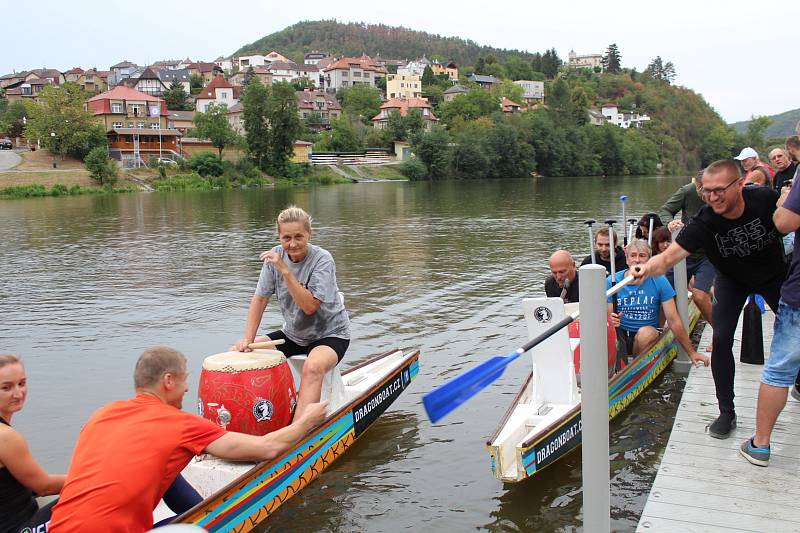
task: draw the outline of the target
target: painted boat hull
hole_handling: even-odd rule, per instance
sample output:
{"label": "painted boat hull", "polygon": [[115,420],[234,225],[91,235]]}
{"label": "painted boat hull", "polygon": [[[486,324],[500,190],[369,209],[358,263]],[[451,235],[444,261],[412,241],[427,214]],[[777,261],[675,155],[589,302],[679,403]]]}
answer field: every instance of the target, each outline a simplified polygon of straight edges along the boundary
{"label": "painted boat hull", "polygon": [[[285,502],[314,480],[349,449],[356,441],[413,381],[419,370],[419,351],[405,353],[396,365],[391,367],[380,381],[332,414],[318,427],[309,432],[295,447],[272,461],[260,463],[176,519],[173,523],[194,524],[213,532],[242,532],[249,531],[265,520]],[[350,374],[396,352],[392,351],[375,357],[342,373],[343,380]]]}
{"label": "painted boat hull", "polygon": [[[581,403],[577,404],[543,430],[528,438],[516,447],[516,466],[515,475],[507,475],[508,469],[501,468],[501,448],[493,444],[517,405],[529,400],[532,374],[526,380],[494,434],[487,443],[493,475],[502,481],[512,483],[523,481],[549,466],[580,446],[582,438]],[[678,345],[671,330],[666,330],[652,347],[637,357],[622,371],[613,376],[609,381],[609,420],[613,419],[637,398],[665,369],[676,358],[678,351]],[[699,311],[692,301],[689,307],[689,332],[694,330],[700,315]]]}

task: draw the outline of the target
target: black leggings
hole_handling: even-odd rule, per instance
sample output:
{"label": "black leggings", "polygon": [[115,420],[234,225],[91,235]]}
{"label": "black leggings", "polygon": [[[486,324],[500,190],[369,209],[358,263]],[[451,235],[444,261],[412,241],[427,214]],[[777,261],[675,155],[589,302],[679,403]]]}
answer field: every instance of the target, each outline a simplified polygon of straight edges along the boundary
{"label": "black leggings", "polygon": [[748,295],[754,293],[760,294],[772,310],[776,312],[780,296],[780,289],[783,281],[781,277],[760,287],[745,286],[718,272],[714,285],[716,301],[713,306],[712,314],[713,320],[713,349],[711,361],[712,370],[720,412],[725,411],[730,412],[734,410],[734,385],[735,363],[732,348],[735,332],[738,320]]}

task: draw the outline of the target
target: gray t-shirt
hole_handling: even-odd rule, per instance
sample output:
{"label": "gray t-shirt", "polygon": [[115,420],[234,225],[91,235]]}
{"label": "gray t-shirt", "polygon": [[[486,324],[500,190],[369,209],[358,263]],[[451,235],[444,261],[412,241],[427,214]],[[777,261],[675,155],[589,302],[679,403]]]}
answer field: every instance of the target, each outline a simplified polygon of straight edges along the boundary
{"label": "gray t-shirt", "polygon": [[278,253],[301,285],[307,288],[321,304],[314,314],[306,315],[294,301],[286,286],[283,277],[271,263],[264,263],[256,289],[256,293],[263,298],[276,294],[285,323],[282,329],[289,339],[302,346],[306,346],[312,342],[328,337],[350,339],[350,322],[337,286],[334,260],[329,252],[320,247],[308,244],[308,253],[302,261],[294,264],[280,245],[271,250]]}

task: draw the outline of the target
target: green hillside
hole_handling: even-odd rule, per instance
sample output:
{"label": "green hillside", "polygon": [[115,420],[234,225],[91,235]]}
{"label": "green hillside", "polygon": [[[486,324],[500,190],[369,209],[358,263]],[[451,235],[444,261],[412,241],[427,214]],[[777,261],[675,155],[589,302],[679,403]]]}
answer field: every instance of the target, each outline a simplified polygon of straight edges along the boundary
{"label": "green hillside", "polygon": [[424,53],[427,57],[443,60],[453,60],[458,64],[474,65],[479,56],[493,55],[499,60],[503,60],[513,54],[527,60],[534,58],[532,53],[482,46],[472,41],[454,37],[446,37],[400,27],[394,27],[381,24],[344,23],[333,20],[303,21],[242,47],[233,54],[264,53],[275,50],[297,61],[301,61],[304,53],[314,50],[327,52],[335,55],[358,56],[364,53],[394,59],[409,59],[421,57]]}
{"label": "green hillside", "polygon": [[[766,131],[766,137],[786,137],[795,134],[796,127],[800,121],[800,109],[795,109],[776,115],[770,116],[772,123]],[[748,125],[750,121],[740,121],[730,125],[739,133],[746,133]]]}

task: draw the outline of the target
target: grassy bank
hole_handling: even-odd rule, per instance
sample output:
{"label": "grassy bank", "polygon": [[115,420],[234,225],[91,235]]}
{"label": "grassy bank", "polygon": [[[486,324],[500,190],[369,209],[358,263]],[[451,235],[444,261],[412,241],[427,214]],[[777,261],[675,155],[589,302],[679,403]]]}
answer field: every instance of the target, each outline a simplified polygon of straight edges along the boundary
{"label": "grassy bank", "polygon": [[[198,191],[241,188],[282,187],[352,183],[326,166],[304,166],[297,166],[293,177],[271,177],[257,171],[244,174],[228,172],[219,177],[211,176],[204,177],[195,172],[168,169],[162,176],[157,169],[139,169],[123,170],[115,187],[97,186],[86,171],[66,171],[54,172],[40,171],[0,173],[0,198],[52,197],[139,191],[145,189],[148,185],[157,191]],[[396,166],[361,166],[359,171],[368,178],[386,180],[406,180]],[[344,171],[358,179],[364,178],[345,166]]]}
{"label": "grassy bank", "polygon": [[70,186],[58,183],[50,187],[41,184],[21,185],[0,188],[0,198],[22,198],[45,197],[75,196],[86,194],[103,194],[129,192],[135,192],[140,190],[140,188],[131,186],[121,187],[113,187],[109,186],[99,187],[88,187],[75,184]]}

